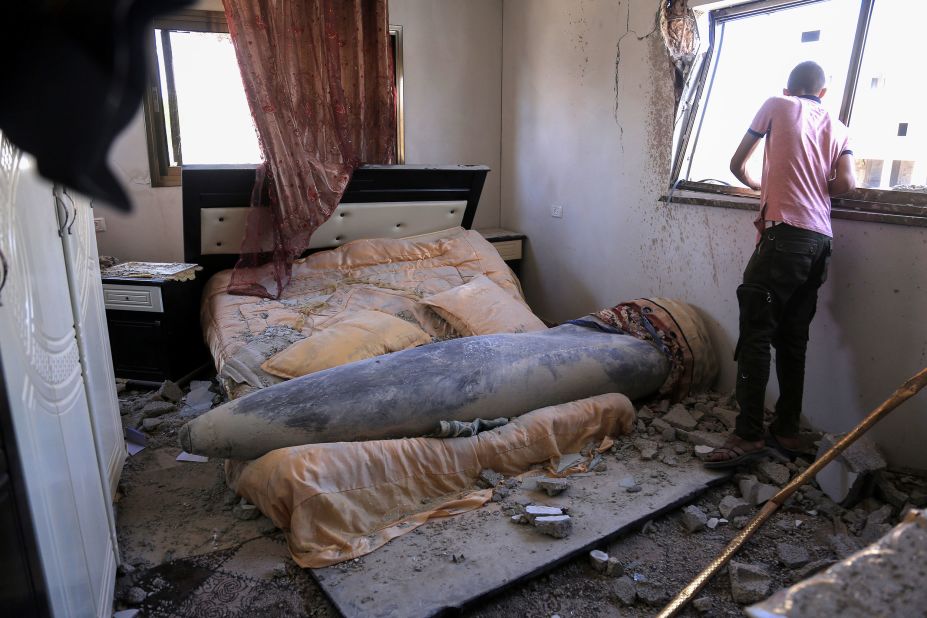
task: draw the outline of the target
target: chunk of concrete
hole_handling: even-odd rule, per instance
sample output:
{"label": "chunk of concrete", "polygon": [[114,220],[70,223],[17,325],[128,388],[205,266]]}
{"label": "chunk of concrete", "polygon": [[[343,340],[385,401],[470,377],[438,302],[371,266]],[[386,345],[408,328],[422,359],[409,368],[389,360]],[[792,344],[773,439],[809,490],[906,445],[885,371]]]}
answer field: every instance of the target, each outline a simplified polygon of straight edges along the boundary
{"label": "chunk of concrete", "polygon": [[624,567],[620,561],[615,557],[610,557],[606,565],[605,573],[610,576],[617,577],[624,575]]}
{"label": "chunk of concrete", "polygon": [[645,580],[637,583],[636,588],[637,597],[647,605],[655,607],[661,607],[667,603],[670,599],[669,593],[664,587],[654,582]]}
{"label": "chunk of concrete", "polygon": [[721,434],[697,430],[699,431],[691,431],[686,434],[685,439],[694,445],[701,445],[708,446],[712,448],[719,448],[723,446],[727,437],[727,434]]}
{"label": "chunk of concrete", "polygon": [[697,424],[696,420],[692,416],[686,408],[680,404],[675,404],[662,418],[663,421],[674,427],[689,431],[694,430]]}
{"label": "chunk of concrete", "polygon": [[591,567],[598,572],[605,572],[607,568],[609,559],[609,555],[601,550],[592,550],[589,555]]}
{"label": "chunk of concrete", "polygon": [[714,407],[709,413],[710,416],[718,419],[730,430],[734,429],[738,413],[735,411],[720,407]]}
{"label": "chunk of concrete", "polygon": [[155,400],[148,403],[141,409],[141,413],[144,418],[149,418],[161,416],[174,411],[175,407],[171,402]]}
{"label": "chunk of concrete", "polygon": [[737,517],[744,517],[749,515],[751,511],[750,505],[746,502],[732,495],[728,495],[722,499],[718,506],[721,515],[726,519],[731,520]]}
{"label": "chunk of concrete", "polygon": [[570,483],[568,480],[559,478],[543,478],[536,481],[536,485],[538,489],[544,491],[549,496],[556,496],[566,491],[570,487]]}
{"label": "chunk of concrete", "polygon": [[809,564],[811,560],[810,555],[804,547],[787,543],[779,543],[776,547],[778,558],[781,564],[788,568],[793,569],[799,568]]}
{"label": "chunk of concrete", "polygon": [[[843,506],[851,506],[864,496],[874,481],[874,474],[886,468],[887,464],[873,442],[864,435],[816,474],[815,478],[821,488],[834,502]],[[825,434],[820,441],[817,457],[820,457],[841,438],[832,434]]]}
{"label": "chunk of concrete", "polygon": [[556,516],[563,515],[562,509],[543,505],[528,505],[525,509],[525,515],[532,524],[537,517],[548,516]]}
{"label": "chunk of concrete", "polygon": [[615,596],[623,606],[628,606],[634,605],[637,596],[634,583],[628,576],[623,576],[616,579],[613,585],[613,591]]}
{"label": "chunk of concrete", "polygon": [[244,521],[256,519],[262,515],[255,505],[248,503],[243,497],[240,502],[232,509],[233,516],[240,520],[244,520]]}
{"label": "chunk of concrete", "polygon": [[176,404],[176,403],[180,402],[183,397],[183,392],[177,384],[169,380],[165,380],[160,386],[156,394],[157,397],[162,400],[171,402]]}
{"label": "chunk of concrete", "polygon": [[705,460],[710,453],[714,451],[714,448],[710,446],[700,444],[694,446],[694,452],[697,458],[701,460]]}
{"label": "chunk of concrete", "polygon": [[756,469],[761,478],[770,483],[780,486],[786,485],[790,478],[790,474],[787,467],[778,463],[770,461],[764,461],[759,464]]}
{"label": "chunk of concrete", "polygon": [[707,528],[713,530],[718,526],[720,522],[719,518],[713,517],[712,517],[707,520],[706,525]]}
{"label": "chunk of concrete", "polygon": [[704,529],[707,523],[708,517],[701,509],[693,505],[691,505],[684,508],[682,512],[681,523],[686,530],[691,533],[697,532]]}
{"label": "chunk of concrete", "polygon": [[477,481],[477,485],[482,488],[492,488],[499,484],[503,481],[503,475],[500,474],[491,469],[484,469],[480,471]]}
{"label": "chunk of concrete", "polygon": [[765,569],[761,566],[731,561],[728,568],[729,569],[731,592],[734,601],[740,604],[753,603],[765,599],[769,594],[771,586],[771,580]]}
{"label": "chunk of concrete", "polygon": [[570,516],[566,515],[553,515],[551,516],[539,516],[534,518],[533,522],[535,527],[541,532],[555,538],[565,538],[571,534],[572,530],[572,520]]}

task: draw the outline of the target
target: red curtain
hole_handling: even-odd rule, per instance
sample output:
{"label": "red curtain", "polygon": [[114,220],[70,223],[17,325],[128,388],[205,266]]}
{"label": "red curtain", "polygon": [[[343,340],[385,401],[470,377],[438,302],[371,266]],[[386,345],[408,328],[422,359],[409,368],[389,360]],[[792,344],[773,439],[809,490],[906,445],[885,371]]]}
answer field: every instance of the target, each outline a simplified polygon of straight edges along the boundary
{"label": "red curtain", "polygon": [[355,168],[362,163],[395,163],[396,142],[394,78],[388,23],[387,0],[223,0],[228,24],[265,161],[258,175],[241,256],[231,279],[229,293],[278,298],[289,279],[291,262],[307,249],[311,234],[332,215]]}

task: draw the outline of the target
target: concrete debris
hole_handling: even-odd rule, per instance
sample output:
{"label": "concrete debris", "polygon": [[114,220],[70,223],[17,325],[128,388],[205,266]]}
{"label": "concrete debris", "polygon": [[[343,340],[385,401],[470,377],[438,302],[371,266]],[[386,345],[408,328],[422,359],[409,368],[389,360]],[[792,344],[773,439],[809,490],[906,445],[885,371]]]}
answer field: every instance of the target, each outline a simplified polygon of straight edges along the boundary
{"label": "concrete debris", "polygon": [[646,420],[650,420],[654,419],[654,414],[652,410],[647,406],[643,406],[638,410],[637,415],[638,419]]}
{"label": "concrete debris", "polygon": [[759,506],[771,499],[779,492],[779,488],[765,483],[758,483],[754,486],[749,502],[755,506]]}
{"label": "concrete debris", "polygon": [[674,450],[677,455],[681,455],[686,453],[689,451],[689,447],[685,443],[679,442],[675,442],[673,445]]}
{"label": "concrete debris", "polygon": [[699,431],[692,431],[687,433],[686,438],[687,441],[694,445],[701,445],[708,446],[712,448],[719,448],[723,446],[728,435],[698,430]]}
{"label": "concrete debris", "polygon": [[889,523],[893,510],[892,504],[887,504],[869,513],[866,519],[866,525],[879,525]]}
{"label": "concrete debris", "polygon": [[478,486],[485,489],[492,488],[499,484],[503,481],[503,476],[491,469],[484,469],[480,471],[477,481]]}
{"label": "concrete debris", "polygon": [[909,500],[908,494],[899,489],[897,485],[889,479],[883,474],[879,474],[876,483],[876,492],[878,496],[896,508],[901,509]]}
{"label": "concrete debris", "polygon": [[676,430],[671,427],[666,427],[661,434],[661,439],[665,442],[673,442],[676,438]]}
{"label": "concrete debris", "polygon": [[658,452],[656,448],[650,447],[646,447],[640,451],[640,458],[645,461],[654,460],[656,457]]}
{"label": "concrete debris", "polygon": [[144,430],[149,432],[154,430],[162,424],[163,420],[160,418],[155,417],[153,418],[147,418],[143,419],[142,424]]}
{"label": "concrete debris", "polygon": [[634,485],[626,488],[626,492],[629,493],[637,493],[641,491],[642,491],[642,486],[638,485]]}
{"label": "concrete debris", "polygon": [[669,410],[670,404],[669,400],[664,399],[659,402],[656,407],[656,411],[662,414],[664,414]]}
{"label": "concrete debris", "polygon": [[566,538],[572,531],[572,520],[570,516],[566,515],[555,515],[551,516],[541,516],[535,517],[533,522],[535,527],[541,532],[555,538]]}
{"label": "concrete debris", "polygon": [[569,453],[561,456],[556,470],[558,474],[561,473],[583,461],[585,457],[580,453]]}
{"label": "concrete debris", "polygon": [[[864,496],[873,481],[874,474],[886,468],[886,462],[872,441],[864,435],[855,442],[817,474],[815,478],[822,491],[829,496],[832,501],[843,506],[852,506]],[[817,457],[819,457],[836,443],[841,437],[826,433],[820,440]]]}
{"label": "concrete debris", "polygon": [[672,429],[672,426],[664,420],[658,418],[651,421],[650,425],[657,433],[661,433],[668,429]]}
{"label": "concrete debris", "polygon": [[707,597],[700,597],[692,602],[693,607],[700,613],[706,613],[712,609],[713,605],[711,599]]}
{"label": "concrete debris", "polygon": [[637,484],[633,476],[627,476],[622,478],[619,482],[620,487],[629,488],[636,486]]}
{"label": "concrete debris", "polygon": [[633,581],[628,576],[622,576],[615,580],[613,587],[614,596],[619,600],[622,605],[627,606],[634,605],[637,595]]}
{"label": "concrete debris", "polygon": [[700,444],[694,446],[694,452],[696,456],[701,460],[705,460],[710,453],[713,452],[714,448],[710,446]]}
{"label": "concrete debris", "polygon": [[788,468],[781,464],[770,461],[764,461],[759,464],[756,469],[761,478],[770,483],[780,486],[786,485],[790,478],[790,474]]}
{"label": "concrete debris", "polygon": [[143,603],[147,597],[146,591],[139,587],[134,586],[127,589],[121,598],[128,604],[133,605],[139,605]]}
{"label": "concrete debris", "polygon": [[718,508],[722,516],[726,519],[731,520],[737,517],[741,517],[749,515],[751,511],[750,505],[746,502],[732,495],[728,495],[723,498],[719,504]]}
{"label": "concrete debris", "polygon": [[610,557],[606,565],[605,574],[611,576],[618,577],[624,574],[624,567],[620,561],[615,557]]}
{"label": "concrete debris", "polygon": [[684,406],[680,404],[675,404],[662,418],[663,421],[674,427],[689,431],[694,430],[697,424],[696,420],[692,416]]}
{"label": "concrete debris", "polygon": [[492,502],[502,502],[509,496],[510,492],[508,488],[502,485],[493,490],[493,493],[491,499]]}
{"label": "concrete debris", "polygon": [[232,512],[233,516],[240,520],[246,521],[256,519],[261,516],[261,513],[256,506],[248,503],[243,497],[240,502],[233,508]]}
{"label": "concrete debris", "polygon": [[541,505],[528,505],[525,509],[525,515],[532,524],[537,517],[548,516],[556,516],[563,515],[563,510],[560,508]]}
{"label": "concrete debris", "polygon": [[556,496],[566,491],[570,487],[570,483],[567,479],[553,478],[543,478],[536,481],[536,485],[538,489],[544,491],[549,496]]}
{"label": "concrete debris", "polygon": [[708,520],[707,516],[701,509],[691,504],[683,509],[682,514],[681,523],[688,532],[692,533],[700,531],[704,529]]}
{"label": "concrete debris", "polygon": [[731,521],[731,523],[736,529],[741,530],[746,527],[750,520],[750,517],[746,516],[740,516],[734,517]]}
{"label": "concrete debris", "polygon": [[207,411],[212,407],[214,400],[214,393],[210,390],[211,382],[205,381],[193,381],[190,385],[190,390],[184,401],[187,411],[196,414]]}
{"label": "concrete debris", "polygon": [[781,564],[791,569],[801,568],[811,562],[810,553],[804,547],[786,543],[779,543],[776,547],[778,558]]}
{"label": "concrete debris", "polygon": [[180,402],[183,397],[183,392],[179,386],[170,380],[165,380],[156,393],[156,398],[164,401],[168,401],[176,404]]}
{"label": "concrete debris", "polygon": [[794,577],[794,581],[801,581],[835,564],[834,560],[825,559],[812,562],[805,566],[795,571]]}
{"label": "concrete debris", "polygon": [[861,543],[854,538],[845,534],[836,534],[828,537],[827,541],[838,558],[842,558],[858,551],[862,547]]}
{"label": "concrete debris", "polygon": [[860,540],[865,544],[874,543],[889,532],[893,527],[889,524],[885,523],[881,524],[867,524],[860,533]]}
{"label": "concrete debris", "polygon": [[594,570],[601,572],[605,572],[608,566],[608,563],[610,558],[608,554],[600,550],[593,550],[589,553],[590,563]]}
{"label": "concrete debris", "polygon": [[720,420],[727,429],[733,430],[736,424],[736,419],[739,414],[735,411],[719,407],[714,407],[708,414],[712,417]]}
{"label": "concrete debris", "polygon": [[174,411],[175,407],[171,402],[155,400],[144,405],[141,411],[143,418],[148,418],[160,416]]}
{"label": "concrete debris", "polygon": [[650,581],[645,581],[637,582],[636,589],[637,597],[643,602],[648,605],[656,607],[663,607],[670,599],[670,595],[663,586]]}
{"label": "concrete debris", "polygon": [[771,586],[771,579],[763,566],[731,561],[728,567],[730,578],[731,593],[734,601],[740,604],[753,603],[764,599],[769,595]]}
{"label": "concrete debris", "polygon": [[706,525],[707,528],[713,530],[718,526],[720,522],[719,518],[713,517],[712,517],[707,520]]}

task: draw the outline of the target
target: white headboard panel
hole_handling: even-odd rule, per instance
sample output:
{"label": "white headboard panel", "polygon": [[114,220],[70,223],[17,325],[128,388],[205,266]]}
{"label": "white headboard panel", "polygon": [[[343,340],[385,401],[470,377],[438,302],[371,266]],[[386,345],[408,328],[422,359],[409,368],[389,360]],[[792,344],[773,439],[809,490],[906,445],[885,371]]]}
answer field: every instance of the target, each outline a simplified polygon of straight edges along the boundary
{"label": "white headboard panel", "polygon": [[[461,226],[467,205],[465,201],[340,203],[331,218],[315,231],[309,245],[310,249],[333,248],[354,240],[369,238],[404,238]],[[200,250],[202,255],[218,255],[237,254],[241,248],[249,208],[223,208],[201,208],[201,245]],[[271,250],[273,244],[269,244],[264,250]]]}

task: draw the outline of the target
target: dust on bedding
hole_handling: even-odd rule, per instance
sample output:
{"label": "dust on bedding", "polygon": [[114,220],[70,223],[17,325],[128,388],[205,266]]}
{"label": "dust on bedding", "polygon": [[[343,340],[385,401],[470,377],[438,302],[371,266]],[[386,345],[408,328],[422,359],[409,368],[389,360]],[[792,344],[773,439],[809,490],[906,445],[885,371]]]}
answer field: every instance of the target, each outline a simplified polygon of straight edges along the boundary
{"label": "dust on bedding", "polygon": [[354,241],[334,250],[317,253],[294,263],[291,282],[279,300],[245,296],[232,296],[226,293],[230,271],[219,272],[207,284],[200,313],[206,338],[215,359],[220,378],[233,396],[280,382],[259,368],[266,359],[301,339],[323,330],[356,310],[377,310],[391,314],[419,327],[437,341],[459,336],[447,323],[419,301],[424,297],[462,285],[478,275],[485,275],[517,298],[522,299],[519,283],[497,252],[478,232],[457,228],[441,234],[403,240],[381,239]]}

